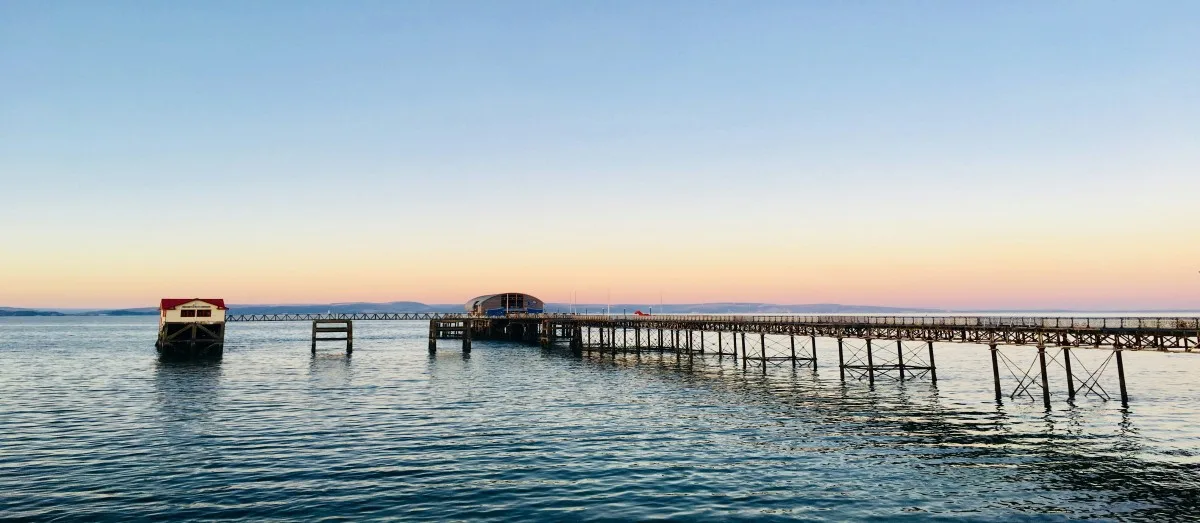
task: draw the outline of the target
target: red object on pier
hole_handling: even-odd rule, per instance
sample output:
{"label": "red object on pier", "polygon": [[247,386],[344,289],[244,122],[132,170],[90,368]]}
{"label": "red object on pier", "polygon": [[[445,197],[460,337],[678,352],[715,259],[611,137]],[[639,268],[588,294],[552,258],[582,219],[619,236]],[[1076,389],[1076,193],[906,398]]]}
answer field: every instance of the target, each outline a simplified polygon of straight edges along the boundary
{"label": "red object on pier", "polygon": [[639,310],[635,310],[635,313],[633,313],[637,316],[649,316],[650,314],[645,313]]}

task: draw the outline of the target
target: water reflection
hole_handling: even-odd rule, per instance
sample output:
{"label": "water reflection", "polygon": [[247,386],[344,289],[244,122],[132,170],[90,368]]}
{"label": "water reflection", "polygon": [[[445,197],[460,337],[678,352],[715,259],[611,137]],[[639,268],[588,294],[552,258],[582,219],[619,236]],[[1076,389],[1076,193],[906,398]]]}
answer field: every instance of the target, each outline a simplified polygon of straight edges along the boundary
{"label": "water reflection", "polygon": [[568,349],[540,349],[519,344],[478,342],[469,358],[449,347],[428,358],[425,323],[364,328],[363,344],[352,360],[333,352],[309,358],[307,324],[243,326],[237,346],[219,363],[153,363],[153,351],[127,349],[126,340],[146,336],[139,326],[107,346],[70,338],[67,328],[54,337],[72,348],[52,360],[31,343],[0,345],[6,363],[0,370],[0,510],[19,519],[314,519],[353,516],[357,519],[646,519],[727,520],[784,517],[839,520],[881,519],[907,515],[984,520],[1115,519],[1181,520],[1200,512],[1196,415],[1188,406],[1200,400],[1191,378],[1200,368],[1199,358],[1142,372],[1136,411],[1118,411],[1115,404],[1086,398],[1047,414],[1038,401],[995,403],[987,352],[946,351],[936,389],[927,381],[840,382],[836,367],[747,369],[738,361],[656,354],[573,357]]}
{"label": "water reflection", "polygon": [[352,384],[353,376],[352,358],[350,354],[334,353],[318,353],[312,355],[309,362],[308,373],[311,381],[325,387],[346,387]]}
{"label": "water reflection", "polygon": [[167,359],[160,359],[155,362],[154,384],[160,419],[166,422],[181,422],[185,423],[202,421],[219,407],[223,368],[221,360],[191,361],[179,361]]}
{"label": "water reflection", "polygon": [[[735,396],[728,401],[741,405],[756,404],[771,414],[770,418],[787,420],[771,436],[779,446],[817,439],[843,439],[848,433],[877,440],[881,460],[918,458],[934,474],[993,466],[1009,471],[1002,475],[1014,483],[1031,482],[1030,491],[1055,491],[1061,505],[1056,509],[1032,506],[1019,500],[1005,501],[1030,512],[1088,513],[1100,493],[1108,497],[1118,515],[1132,517],[1192,518],[1200,504],[1200,467],[1142,458],[1145,449],[1127,408],[1120,409],[1120,418],[1111,435],[1095,436],[1096,416],[1103,417],[1103,403],[1084,406],[1073,402],[1068,408],[1027,419],[1013,420],[1002,404],[980,409],[944,404],[936,386],[919,382],[879,382],[874,386],[853,381],[824,381],[812,369],[773,368],[764,376],[759,369],[742,370],[739,361],[733,372],[712,357],[702,358],[653,353],[621,355],[587,353],[580,360],[600,368],[639,373],[639,377],[671,384],[719,390]],[[1166,504],[1161,487],[1164,483],[1174,485]],[[552,349],[548,352],[571,358],[568,352]]]}

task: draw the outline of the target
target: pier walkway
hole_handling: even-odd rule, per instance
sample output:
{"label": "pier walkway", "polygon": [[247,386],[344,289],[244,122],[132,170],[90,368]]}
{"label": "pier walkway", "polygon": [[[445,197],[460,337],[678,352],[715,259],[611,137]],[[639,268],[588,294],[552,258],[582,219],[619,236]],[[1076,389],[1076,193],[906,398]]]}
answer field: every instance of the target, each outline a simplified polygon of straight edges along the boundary
{"label": "pier walkway", "polygon": [[[1059,366],[1065,373],[1068,398],[1092,395],[1108,400],[1111,395],[1099,380],[1114,361],[1122,403],[1128,402],[1122,352],[1129,351],[1200,353],[1200,317],[911,316],[831,315],[659,315],[651,316],[551,314],[515,315],[493,317],[461,316],[430,320],[429,351],[435,353],[438,339],[461,339],[463,353],[469,353],[474,339],[506,339],[551,346],[564,341],[577,354],[588,352],[635,354],[654,351],[674,353],[678,358],[712,355],[740,360],[744,370],[752,365],[766,374],[769,365],[817,367],[818,339],[836,341],[840,377],[876,381],[877,377],[904,380],[927,378],[937,383],[934,343],[986,345],[990,351],[992,376],[997,401],[1026,395],[1033,400],[1038,389],[1047,410],[1051,405],[1048,367]],[[1088,370],[1072,349],[1097,349],[1110,351],[1108,359]],[[1032,363],[1018,362],[1000,350],[1003,346],[1036,347]],[[1017,383],[1007,394],[1000,373],[1002,363]]]}

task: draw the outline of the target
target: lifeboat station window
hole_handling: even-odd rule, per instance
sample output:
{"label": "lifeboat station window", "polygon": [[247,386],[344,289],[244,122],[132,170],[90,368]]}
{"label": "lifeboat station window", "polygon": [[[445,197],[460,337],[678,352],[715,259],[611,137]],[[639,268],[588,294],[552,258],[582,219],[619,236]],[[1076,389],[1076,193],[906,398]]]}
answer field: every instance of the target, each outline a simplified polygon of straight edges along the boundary
{"label": "lifeboat station window", "polygon": [[181,317],[196,317],[197,310],[182,310],[181,313]]}
{"label": "lifeboat station window", "polygon": [[199,317],[211,317],[212,315],[212,311],[210,310],[197,310],[196,312],[196,316]]}

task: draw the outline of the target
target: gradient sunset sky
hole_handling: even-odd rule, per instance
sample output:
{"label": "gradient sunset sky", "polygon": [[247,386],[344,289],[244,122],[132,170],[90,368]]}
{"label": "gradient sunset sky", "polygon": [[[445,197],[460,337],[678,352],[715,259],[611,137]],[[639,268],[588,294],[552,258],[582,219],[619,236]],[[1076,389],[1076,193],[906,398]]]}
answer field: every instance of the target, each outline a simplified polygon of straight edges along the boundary
{"label": "gradient sunset sky", "polygon": [[1200,309],[1200,2],[692,1],[0,2],[0,305],[31,307],[146,307],[167,296],[222,297],[237,304],[409,300],[451,304],[487,292],[526,291],[549,301],[652,302],[753,301],[965,308]]}

